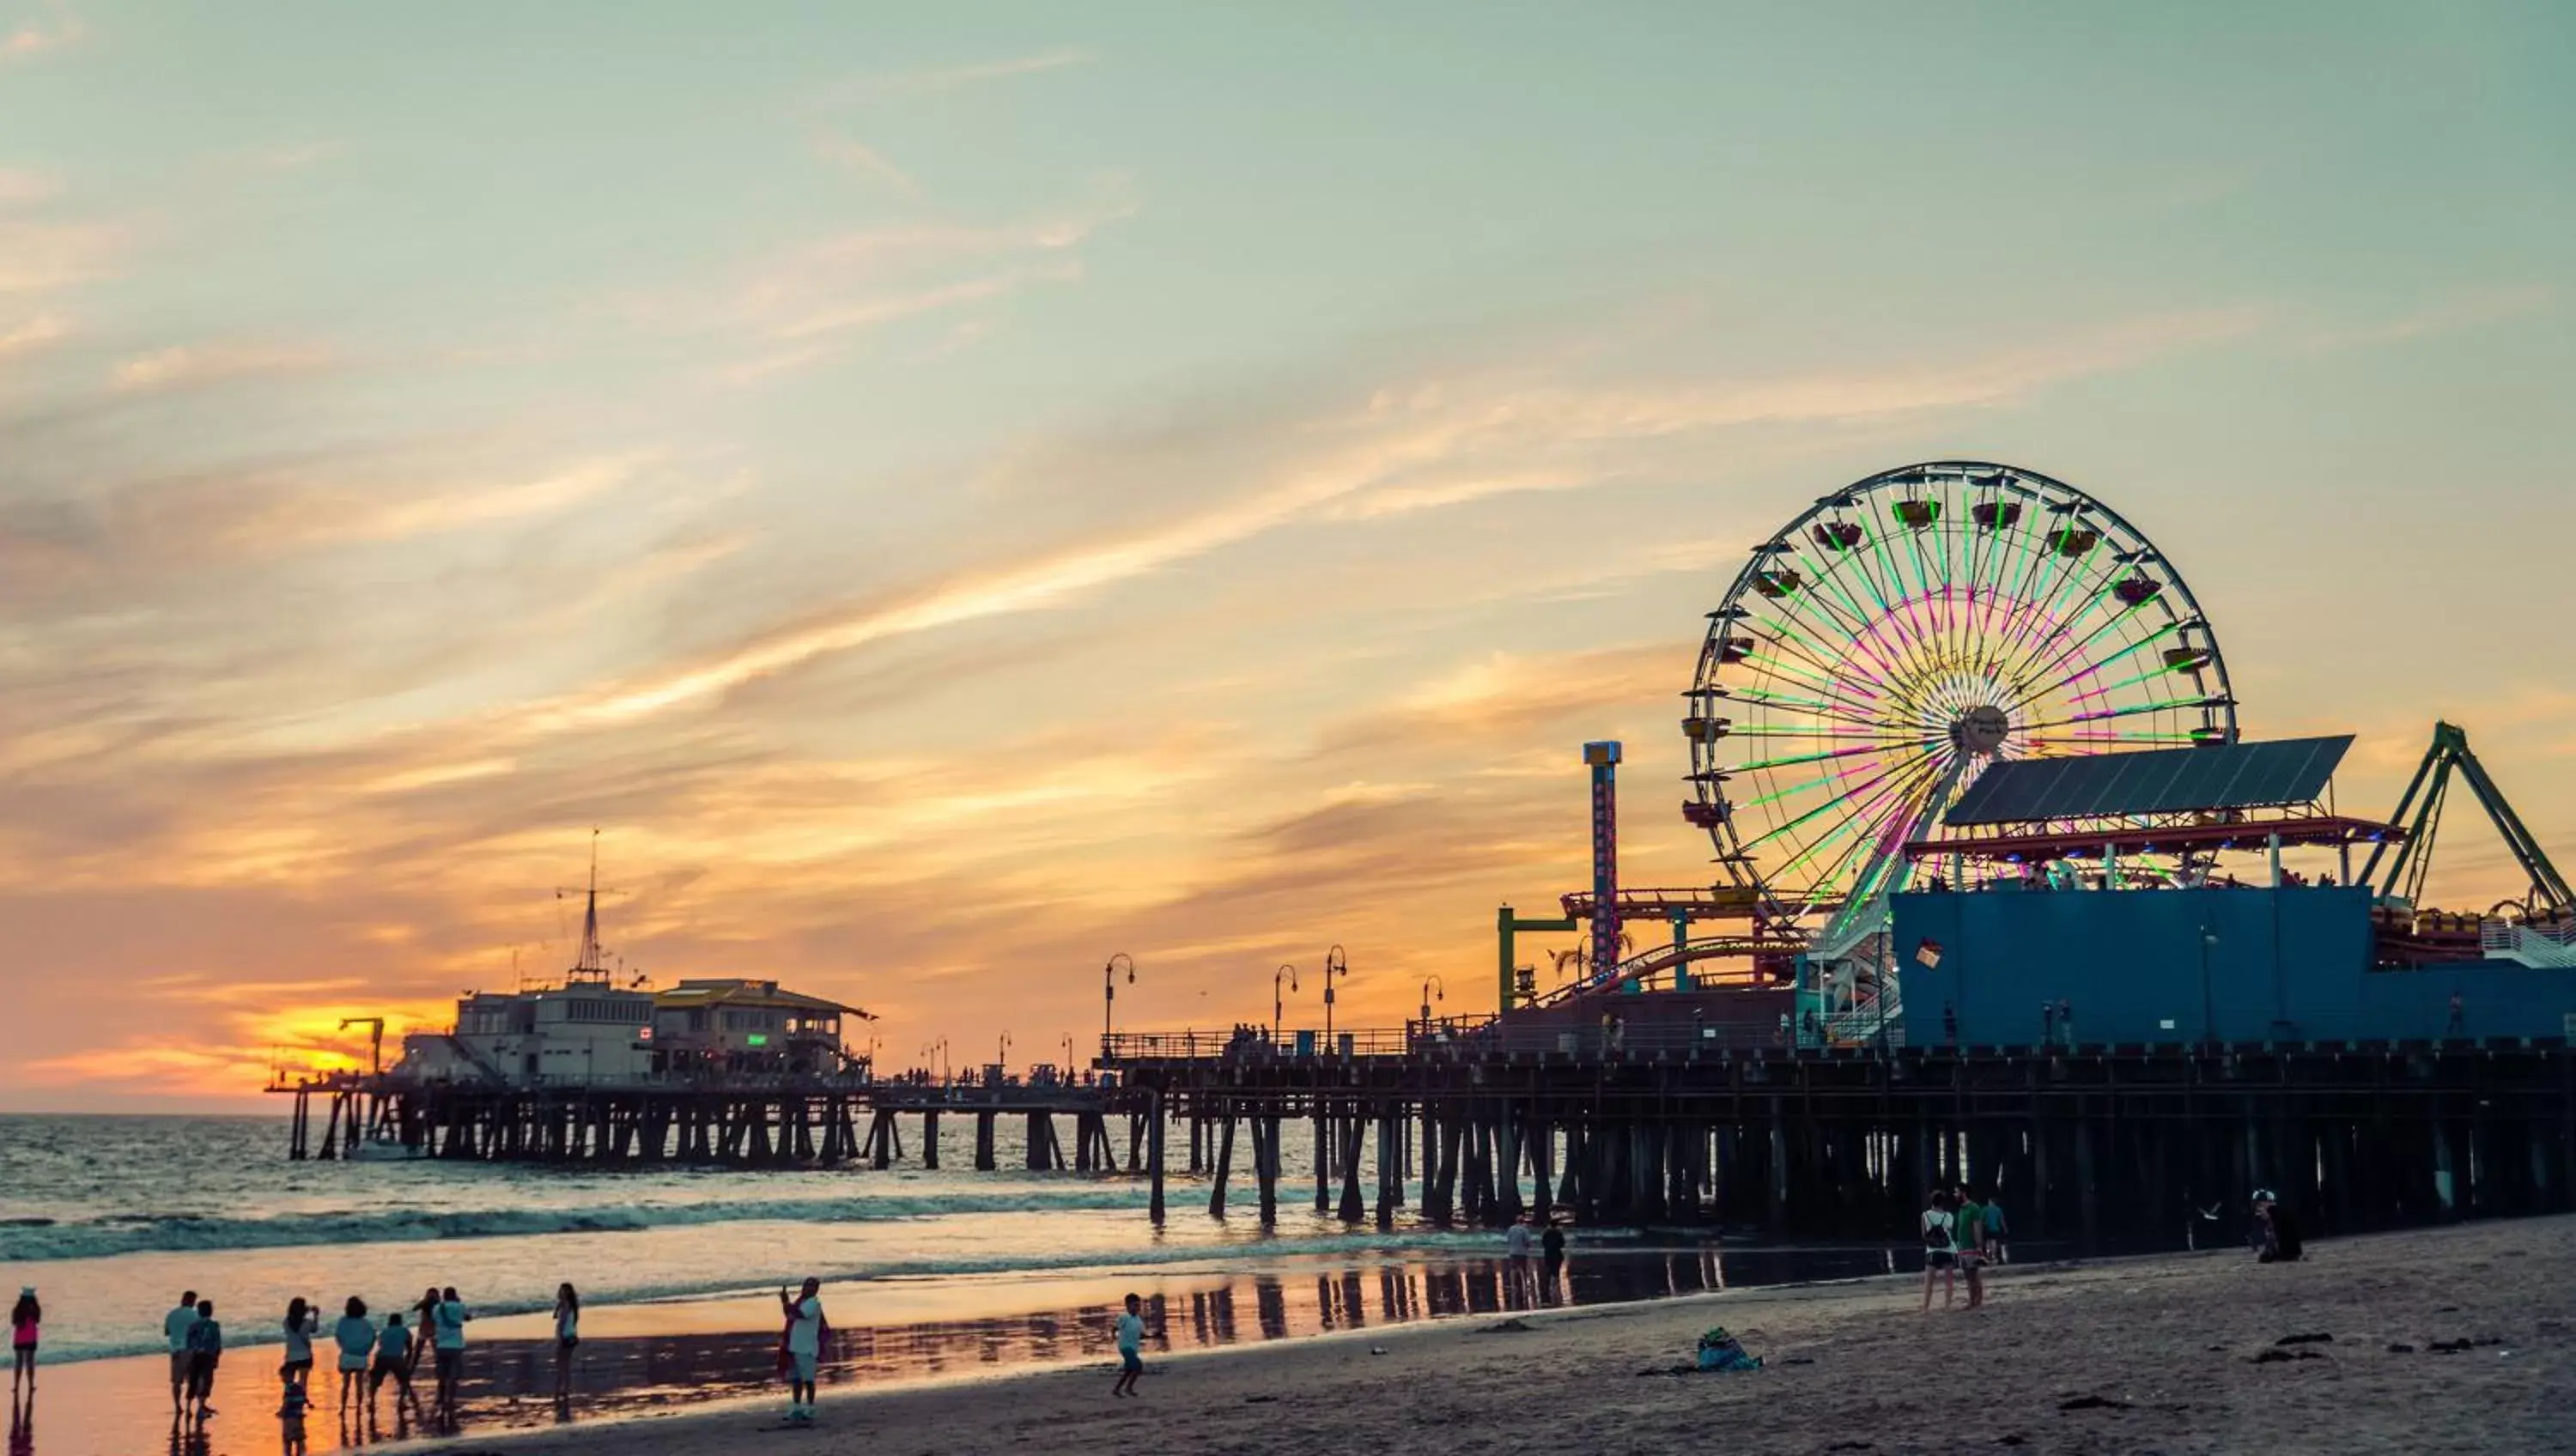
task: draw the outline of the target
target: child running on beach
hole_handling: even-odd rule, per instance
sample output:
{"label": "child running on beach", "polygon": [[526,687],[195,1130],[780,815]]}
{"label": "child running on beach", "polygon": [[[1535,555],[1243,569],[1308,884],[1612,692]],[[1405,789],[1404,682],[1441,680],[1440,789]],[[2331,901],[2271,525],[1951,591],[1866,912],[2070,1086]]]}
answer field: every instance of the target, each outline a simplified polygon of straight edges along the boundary
{"label": "child running on beach", "polygon": [[1140,1395],[1134,1386],[1144,1371],[1141,1355],[1141,1343],[1144,1332],[1139,1295],[1128,1293],[1124,1300],[1125,1311],[1117,1323],[1117,1345],[1121,1358],[1121,1372],[1112,1390],[1113,1397]]}

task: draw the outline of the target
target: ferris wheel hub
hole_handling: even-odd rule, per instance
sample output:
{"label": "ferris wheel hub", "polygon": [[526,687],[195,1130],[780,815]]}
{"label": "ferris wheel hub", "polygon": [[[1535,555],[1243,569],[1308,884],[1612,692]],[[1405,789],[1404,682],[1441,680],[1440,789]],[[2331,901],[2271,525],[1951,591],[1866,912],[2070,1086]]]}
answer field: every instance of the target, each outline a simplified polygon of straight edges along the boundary
{"label": "ferris wheel hub", "polygon": [[1953,744],[1962,751],[1990,758],[1999,755],[2011,733],[2011,721],[2004,709],[1989,703],[1969,708],[1952,723],[1950,733]]}

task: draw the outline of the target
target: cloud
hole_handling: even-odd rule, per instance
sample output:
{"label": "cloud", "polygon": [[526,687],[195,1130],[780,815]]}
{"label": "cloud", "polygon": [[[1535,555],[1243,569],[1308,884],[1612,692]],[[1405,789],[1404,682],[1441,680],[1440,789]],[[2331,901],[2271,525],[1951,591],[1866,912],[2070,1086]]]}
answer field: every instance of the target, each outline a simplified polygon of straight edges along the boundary
{"label": "cloud", "polygon": [[0,207],[23,205],[48,199],[60,192],[60,180],[51,174],[25,169],[0,168]]}
{"label": "cloud", "polygon": [[110,258],[127,241],[123,229],[97,223],[39,223],[0,221],[0,293],[49,291],[104,276]]}
{"label": "cloud", "polygon": [[13,327],[0,327],[0,360],[16,353],[30,351],[66,337],[70,331],[69,326],[56,316],[39,315]]}
{"label": "cloud", "polygon": [[870,146],[838,132],[822,131],[815,134],[812,144],[815,155],[828,163],[888,183],[901,193],[911,194],[918,190],[915,179]]}
{"label": "cloud", "polygon": [[79,42],[86,35],[85,27],[77,18],[57,9],[51,24],[32,19],[0,35],[0,61],[23,59],[47,52],[66,48]]}
{"label": "cloud", "polygon": [[2554,309],[2560,301],[2559,289],[2543,284],[2514,284],[2475,290],[2381,322],[2314,333],[2303,342],[2307,349],[2318,352],[2398,343],[2426,336],[2537,315]]}
{"label": "cloud", "polygon": [[333,363],[331,351],[316,345],[278,344],[232,344],[228,345],[177,345],[120,361],[113,370],[114,387],[123,392],[138,392],[203,387],[248,377],[310,373]]}
{"label": "cloud", "polygon": [[345,154],[348,148],[346,143],[335,141],[312,141],[281,146],[250,154],[249,165],[259,170],[277,172],[301,171]]}
{"label": "cloud", "polygon": [[1089,47],[1069,47],[1015,58],[920,69],[861,78],[833,89],[821,101],[826,105],[905,99],[936,95],[1059,70],[1088,66],[1099,61],[1099,54]]}

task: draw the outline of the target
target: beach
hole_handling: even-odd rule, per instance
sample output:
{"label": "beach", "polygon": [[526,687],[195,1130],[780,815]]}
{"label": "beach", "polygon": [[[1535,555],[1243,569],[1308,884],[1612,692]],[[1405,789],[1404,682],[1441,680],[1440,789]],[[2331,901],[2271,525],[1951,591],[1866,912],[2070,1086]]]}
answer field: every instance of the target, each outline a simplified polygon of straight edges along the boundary
{"label": "beach", "polygon": [[[823,1456],[1073,1449],[1151,1452],[1488,1452],[1505,1446],[1615,1456],[1673,1451],[1894,1453],[1994,1449],[2040,1452],[2544,1452],[2576,1444],[2576,1217],[2481,1224],[2316,1243],[2301,1264],[2259,1266],[2241,1249],[2004,1268],[1993,1281],[1986,1310],[1917,1313],[1919,1279],[1901,1276],[1494,1318],[1480,1316],[1175,1358],[1150,1350],[1141,1399],[1110,1401],[1108,1365],[874,1394],[828,1389],[814,1429],[779,1429],[784,1396],[749,1406],[494,1440],[492,1448],[560,1456],[707,1456],[744,1449]],[[1679,1374],[1703,1328],[1724,1323],[1769,1365],[1746,1374]]]}

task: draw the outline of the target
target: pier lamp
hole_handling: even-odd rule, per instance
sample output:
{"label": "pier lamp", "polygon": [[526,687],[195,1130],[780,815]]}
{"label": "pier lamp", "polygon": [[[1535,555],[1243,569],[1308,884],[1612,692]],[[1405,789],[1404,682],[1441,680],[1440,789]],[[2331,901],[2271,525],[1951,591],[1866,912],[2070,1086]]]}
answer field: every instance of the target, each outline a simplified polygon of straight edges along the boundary
{"label": "pier lamp", "polygon": [[1431,1010],[1434,997],[1445,1002],[1445,984],[1439,976],[1435,974],[1426,978],[1423,984],[1423,997],[1421,1009],[1421,1019],[1427,1029],[1432,1019]]}
{"label": "pier lamp", "polygon": [[1286,989],[1298,989],[1295,966],[1283,963],[1274,973],[1274,1018],[1272,1024],[1272,1040],[1274,1044],[1279,1041],[1284,1010],[1284,999],[1281,988],[1284,982]]}
{"label": "pier lamp", "polygon": [[997,1057],[997,1069],[1006,1069],[1009,1049],[1011,1045],[1011,1038],[1009,1032],[1005,1031],[999,1035]]}
{"label": "pier lamp", "polygon": [[1136,977],[1135,964],[1128,954],[1121,952],[1112,955],[1104,967],[1104,1019],[1103,1048],[1104,1056],[1109,1051],[1108,1039],[1112,1033],[1112,1016],[1117,970],[1124,964],[1128,984],[1134,985]]}
{"label": "pier lamp", "polygon": [[1345,951],[1337,942],[1329,948],[1326,958],[1323,997],[1325,1016],[1325,1034],[1327,1043],[1331,1044],[1333,1032],[1333,1010],[1336,998],[1333,983],[1336,974],[1346,980],[1350,974]]}

